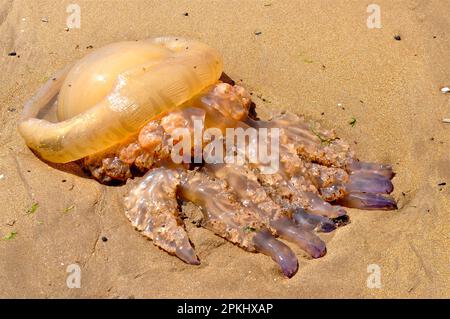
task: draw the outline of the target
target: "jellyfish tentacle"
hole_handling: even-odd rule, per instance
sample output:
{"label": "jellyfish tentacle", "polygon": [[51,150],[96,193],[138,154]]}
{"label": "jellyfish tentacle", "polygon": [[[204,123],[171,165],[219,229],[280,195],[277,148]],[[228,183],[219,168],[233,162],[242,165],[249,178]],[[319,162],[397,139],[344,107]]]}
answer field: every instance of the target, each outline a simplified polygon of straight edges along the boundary
{"label": "jellyfish tentacle", "polygon": [[259,183],[255,174],[248,168],[242,165],[230,164],[215,164],[213,165],[206,165],[206,170],[219,179],[226,181],[228,185],[234,192],[242,204],[256,212],[265,219],[269,219],[269,226],[275,230],[276,234],[282,238],[297,244],[300,248],[314,258],[322,257],[325,253],[325,245],[323,241],[309,229],[299,226],[289,217],[290,213],[272,201],[264,189]]}
{"label": "jellyfish tentacle", "polygon": [[376,193],[381,193],[388,194],[392,193],[393,189],[393,185],[390,179],[382,175],[374,173],[356,172],[350,175],[349,180],[345,187],[347,191],[351,193],[353,192]]}
{"label": "jellyfish tentacle", "polygon": [[[273,127],[281,125],[283,130],[284,145],[290,145],[287,152],[294,148],[298,156],[312,163],[305,169],[310,174],[306,177],[310,179],[318,189],[320,196],[327,201],[334,202],[343,206],[364,209],[382,209],[389,210],[397,208],[394,198],[382,194],[390,194],[393,190],[393,185],[391,181],[394,175],[392,165],[356,161],[347,144],[336,137],[333,132],[319,129],[305,123],[303,119],[289,112],[269,121],[262,121],[246,120],[254,126]],[[328,205],[321,202],[316,192],[307,194],[317,213]],[[292,165],[293,157],[290,155],[288,163]]]}
{"label": "jellyfish tentacle", "polygon": [[296,208],[292,215],[293,220],[299,225],[306,229],[310,230],[314,230],[318,232],[323,232],[325,233],[330,232],[336,229],[336,224],[330,219],[326,217],[319,215],[308,214],[305,209],[301,208]]}
{"label": "jellyfish tentacle", "polygon": [[295,255],[291,249],[287,245],[280,241],[275,238],[270,232],[266,231],[258,231],[253,238],[253,244],[256,251],[264,254],[272,258],[279,266],[283,273],[286,277],[290,278],[296,274],[298,270],[298,261]]}
{"label": "jellyfish tentacle", "polygon": [[[309,140],[313,140],[312,134],[306,132],[308,127],[299,117],[290,113],[287,113],[274,120],[268,121],[256,121],[248,118],[246,122],[254,127],[278,127],[282,126],[280,137],[280,164],[279,172],[270,176],[259,175],[261,180],[267,185],[277,188],[283,187],[291,200],[296,203],[297,207],[305,208],[309,213],[319,215],[330,218],[334,218],[346,215],[346,210],[337,205],[332,205],[320,197],[317,187],[320,187],[320,183],[317,183],[317,179],[311,169],[311,164],[298,155],[298,135],[291,132],[297,126],[301,132],[308,136]],[[344,195],[342,191],[337,192],[333,190],[332,194],[336,199]],[[344,176],[336,178],[345,180]],[[305,141],[304,136],[299,139]],[[257,164],[255,168],[259,168]]]}
{"label": "jellyfish tentacle", "polygon": [[333,131],[320,129],[319,123],[307,123],[304,118],[290,112],[285,112],[270,120],[266,121],[257,121],[249,119],[245,122],[254,127],[266,127],[264,128],[279,127],[282,131],[282,138],[283,144],[291,144],[294,148],[296,153],[301,157],[309,162],[316,163],[327,166],[342,168],[353,159],[353,153],[350,149],[349,145],[343,141],[339,139]]}
{"label": "jellyfish tentacle", "polygon": [[198,265],[200,262],[190,242],[179,215],[179,210],[176,195],[176,190],[180,182],[180,178],[179,173],[173,170],[168,170],[164,168],[156,168],[148,173],[145,177],[129,194],[125,199],[125,212],[132,225],[145,236],[152,239],[153,243],[171,254],[175,255],[185,262],[191,264]]}
{"label": "jellyfish tentacle", "polygon": [[209,176],[201,172],[187,172],[180,185],[180,193],[181,197],[194,203],[202,208],[204,215],[202,226],[212,231],[217,235],[226,239],[231,242],[236,244],[248,251],[260,252],[269,256],[276,262],[282,271],[287,277],[291,277],[297,272],[298,266],[298,262],[296,256],[288,246],[274,238],[274,230],[270,228],[270,223],[267,216],[261,215],[250,207],[243,206],[236,197],[234,193],[227,189],[227,185],[222,181],[213,179]]}
{"label": "jellyfish tentacle", "polygon": [[295,224],[292,220],[285,216],[271,221],[271,225],[276,231],[280,238],[285,239],[296,244],[300,248],[314,258],[320,258],[326,254],[326,246],[324,242],[315,234],[311,231],[307,229]]}
{"label": "jellyfish tentacle", "polygon": [[338,203],[344,206],[352,208],[356,208],[366,210],[397,210],[397,205],[395,199],[389,196],[383,194],[373,193],[358,193],[354,192],[346,194],[343,198],[338,200]]}
{"label": "jellyfish tentacle", "polygon": [[386,177],[387,178],[392,179],[394,176],[393,168],[392,165],[388,164],[384,164],[368,162],[358,161],[354,160],[350,162],[349,162],[346,167],[349,172],[354,173],[368,173],[381,175]]}
{"label": "jellyfish tentacle", "polygon": [[249,251],[254,251],[252,244],[252,239],[255,230],[266,229],[265,223],[262,218],[250,209],[242,206],[237,199],[234,194],[229,191],[226,184],[222,181],[212,179],[207,175],[198,171],[194,172],[188,171],[184,173],[179,189],[179,196],[184,199],[193,203],[202,209],[204,217],[202,221],[202,226],[212,231],[217,235],[230,241]]}

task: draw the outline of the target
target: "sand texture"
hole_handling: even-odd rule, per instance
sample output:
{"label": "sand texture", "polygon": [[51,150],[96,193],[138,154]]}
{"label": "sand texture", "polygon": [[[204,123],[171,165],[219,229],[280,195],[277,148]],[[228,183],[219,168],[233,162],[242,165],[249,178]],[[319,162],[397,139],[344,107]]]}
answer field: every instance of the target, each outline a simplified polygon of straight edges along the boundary
{"label": "sand texture", "polygon": [[[450,117],[450,94],[442,94],[439,88],[450,85],[450,0],[404,1],[379,0],[382,29],[369,29],[366,24],[368,1],[274,1],[76,1],[81,7],[81,28],[66,31],[67,5],[75,1],[17,1],[1,0],[0,8],[0,238],[0,297],[138,297],[219,298],[242,297],[294,298],[337,297],[365,298],[450,297],[449,269],[450,157],[450,125],[441,120]],[[202,264],[197,267],[187,265],[157,248],[131,227],[123,212],[122,198],[128,187],[107,187],[94,181],[50,167],[38,159],[25,145],[16,128],[23,104],[57,70],[94,49],[115,41],[141,39],[160,35],[176,35],[196,38],[219,49],[224,56],[225,72],[252,92],[260,115],[269,116],[283,110],[294,111],[337,131],[341,137],[351,142],[359,157],[364,160],[393,163],[396,171],[394,197],[398,200],[399,210],[390,212],[348,210],[352,223],[326,236],[328,254],[321,259],[309,260],[299,255],[300,270],[290,281],[282,277],[275,264],[265,255],[248,253],[203,229],[187,225]],[[67,266],[76,263],[81,267],[81,289],[69,289],[66,284]],[[366,284],[369,264],[380,265],[382,288],[370,289]],[[353,117],[358,121],[354,127],[348,124]]]}

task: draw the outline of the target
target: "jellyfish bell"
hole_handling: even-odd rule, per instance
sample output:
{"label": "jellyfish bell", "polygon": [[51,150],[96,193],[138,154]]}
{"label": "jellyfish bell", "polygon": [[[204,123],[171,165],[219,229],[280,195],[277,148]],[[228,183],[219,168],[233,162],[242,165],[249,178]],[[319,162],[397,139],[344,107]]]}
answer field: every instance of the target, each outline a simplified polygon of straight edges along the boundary
{"label": "jellyfish bell", "polygon": [[[80,60],[72,66],[68,66],[53,76],[25,105],[18,128],[28,146],[46,160],[58,163],[70,162],[107,149],[135,133],[154,117],[175,108],[191,98],[210,85],[216,83],[222,72],[222,59],[217,50],[197,41],[171,37],[162,37],[140,42],[122,42],[106,46],[93,52]],[[53,122],[49,121],[50,116],[44,112],[57,97],[57,121]]]}

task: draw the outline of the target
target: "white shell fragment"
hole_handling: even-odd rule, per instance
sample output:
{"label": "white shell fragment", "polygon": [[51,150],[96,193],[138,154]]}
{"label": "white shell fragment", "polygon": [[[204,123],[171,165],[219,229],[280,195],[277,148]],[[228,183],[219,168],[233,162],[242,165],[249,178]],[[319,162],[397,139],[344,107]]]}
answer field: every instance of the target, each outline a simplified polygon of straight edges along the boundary
{"label": "white shell fragment", "polygon": [[443,87],[440,89],[443,94],[445,94],[450,92],[450,88],[448,87]]}

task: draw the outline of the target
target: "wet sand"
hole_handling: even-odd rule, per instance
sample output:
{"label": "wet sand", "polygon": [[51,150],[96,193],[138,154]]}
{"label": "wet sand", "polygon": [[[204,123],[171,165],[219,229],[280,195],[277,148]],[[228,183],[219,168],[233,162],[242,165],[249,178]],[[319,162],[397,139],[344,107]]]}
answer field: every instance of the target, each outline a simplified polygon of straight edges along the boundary
{"label": "wet sand", "polygon": [[[81,28],[66,31],[67,5],[72,2],[39,1],[0,1],[0,124],[0,237],[9,239],[0,239],[0,297],[140,297],[217,298],[246,297],[289,298],[344,297],[361,298],[450,297],[449,269],[450,157],[450,124],[442,123],[442,118],[450,117],[450,95],[441,93],[439,88],[450,85],[449,1],[377,1],[381,9],[381,29],[369,29],[366,24],[368,1],[175,1],[123,2],[77,1],[81,9]],[[190,266],[158,249],[133,229],[123,213],[122,200],[127,187],[106,187],[94,181],[52,168],[36,158],[26,146],[16,130],[17,121],[24,102],[58,69],[96,48],[115,41],[141,39],[160,35],[176,35],[196,38],[219,49],[225,58],[225,72],[252,92],[259,115],[269,116],[283,110],[294,111],[337,131],[341,137],[351,142],[359,157],[364,160],[393,163],[396,171],[394,197],[398,200],[399,210],[386,212],[350,210],[351,223],[326,236],[328,254],[322,258],[311,261],[299,255],[300,270],[292,279],[284,279],[274,263],[265,255],[248,253],[202,229],[187,225],[202,264],[198,267]],[[66,288],[67,266],[75,263],[81,267],[81,289]],[[382,288],[367,288],[368,268],[372,263],[380,266]],[[348,123],[356,118],[354,128]]]}

